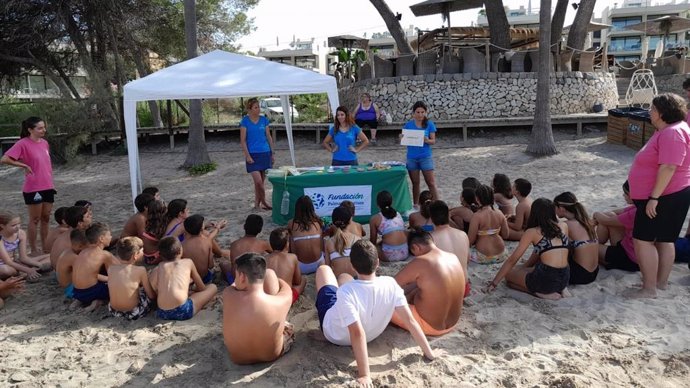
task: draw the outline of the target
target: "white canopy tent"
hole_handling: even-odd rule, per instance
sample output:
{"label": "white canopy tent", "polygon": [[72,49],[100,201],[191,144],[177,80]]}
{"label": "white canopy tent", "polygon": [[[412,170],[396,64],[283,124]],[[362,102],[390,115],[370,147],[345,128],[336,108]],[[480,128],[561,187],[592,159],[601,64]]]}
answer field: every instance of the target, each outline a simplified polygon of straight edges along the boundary
{"label": "white canopy tent", "polygon": [[281,99],[292,163],[295,165],[294,149],[288,96],[295,94],[327,93],[331,108],[334,113],[339,103],[336,78],[296,67],[247,56],[217,50],[174,65],[124,85],[124,114],[127,139],[132,198],[136,197],[142,188],[137,137],[136,112],[137,101],[179,99],[198,99],[279,95]]}

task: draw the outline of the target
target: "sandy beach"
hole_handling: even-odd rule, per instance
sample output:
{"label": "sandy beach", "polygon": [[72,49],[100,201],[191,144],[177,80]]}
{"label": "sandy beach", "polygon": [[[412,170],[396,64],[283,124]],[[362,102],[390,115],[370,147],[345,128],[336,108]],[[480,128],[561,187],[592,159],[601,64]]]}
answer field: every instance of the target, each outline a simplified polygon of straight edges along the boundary
{"label": "sandy beach", "polygon": [[[493,276],[500,266],[470,265],[469,273],[473,288],[456,329],[441,338],[429,338],[432,348],[445,350],[446,355],[432,362],[425,361],[408,332],[391,326],[368,346],[374,386],[411,387],[685,387],[690,380],[690,272],[686,264],[675,264],[668,288],[654,300],[628,300],[620,292],[641,282],[639,275],[601,269],[596,283],[569,288],[574,297],[555,302],[542,300],[508,289],[503,283],[489,296],[478,288]],[[234,384],[261,387],[341,386],[352,382],[357,370],[350,347],[338,347],[319,339],[313,274],[309,276],[306,292],[292,308],[289,317],[297,333],[292,351],[273,363],[239,367],[231,362],[222,341],[222,305],[218,299],[188,322],[163,322],[152,314],[135,322],[110,317],[104,307],[92,313],[70,310],[52,274],[48,274],[11,299],[0,313],[0,385],[21,387],[48,386],[76,387],[146,386],[226,386]],[[586,128],[583,138],[575,138],[575,128],[555,132],[559,155],[539,159],[524,153],[530,135],[525,130],[473,132],[466,143],[457,132],[440,130],[434,152],[436,176],[442,198],[453,206],[458,205],[461,180],[471,175],[488,184],[494,173],[503,172],[513,179],[524,177],[533,183],[532,197],[552,198],[563,191],[573,191],[590,212],[623,207],[621,187],[636,152],[624,146],[606,143],[605,128]],[[164,142],[140,145],[143,184],[160,187],[163,199],[186,198],[193,212],[230,222],[219,238],[224,247],[243,234],[242,224],[253,203],[253,188],[246,172],[237,134],[208,138],[211,157],[218,165],[217,171],[196,178],[177,168],[185,161],[186,145],[182,140],[172,152]],[[127,157],[103,152],[97,156],[84,155],[82,160],[69,166],[55,166],[56,206],[69,206],[80,198],[94,203],[94,220],[106,222],[118,233],[132,210]],[[25,226],[26,212],[21,195],[22,171],[2,165],[0,172],[2,207],[20,213]],[[404,160],[404,149],[395,144],[395,134],[380,135],[379,146],[366,149],[358,156],[361,163],[385,160]],[[329,165],[330,155],[314,143],[312,134],[296,138],[298,166]],[[279,135],[276,165],[290,164],[285,136]],[[265,221],[263,238],[275,227],[268,212],[260,212]],[[394,275],[403,263],[381,266],[379,274]],[[215,280],[222,289],[227,283]]]}

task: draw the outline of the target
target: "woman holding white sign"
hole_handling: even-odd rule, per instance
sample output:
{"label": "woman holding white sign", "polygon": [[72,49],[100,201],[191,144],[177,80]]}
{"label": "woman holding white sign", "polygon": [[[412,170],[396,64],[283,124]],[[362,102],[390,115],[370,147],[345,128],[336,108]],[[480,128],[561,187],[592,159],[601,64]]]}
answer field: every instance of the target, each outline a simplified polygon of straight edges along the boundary
{"label": "woman holding white sign", "polygon": [[434,168],[431,145],[435,144],[436,140],[435,134],[436,128],[433,122],[427,118],[428,109],[425,103],[421,101],[417,101],[412,107],[413,119],[407,122],[403,127],[403,132],[401,136],[401,145],[407,145],[407,168],[412,184],[413,198],[415,209],[419,206],[418,201],[420,189],[420,170],[428,187],[434,198],[438,198],[438,194],[435,181]]}
{"label": "woman holding white sign", "polygon": [[[334,124],[330,126],[329,131],[323,142],[323,147],[332,153],[332,166],[354,166],[358,165],[357,154],[369,144],[369,140],[359,127],[355,123],[347,108],[343,106],[339,106],[336,110],[336,116]],[[357,139],[361,142],[359,146],[356,145]]]}

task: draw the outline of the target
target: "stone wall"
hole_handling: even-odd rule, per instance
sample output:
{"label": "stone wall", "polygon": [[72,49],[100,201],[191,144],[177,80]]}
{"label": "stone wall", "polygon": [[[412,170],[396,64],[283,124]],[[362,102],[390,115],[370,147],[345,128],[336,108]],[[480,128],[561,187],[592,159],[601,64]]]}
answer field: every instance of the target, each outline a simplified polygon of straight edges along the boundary
{"label": "stone wall", "polygon": [[655,81],[657,88],[658,93],[673,93],[678,94],[684,97],[686,96],[682,87],[683,82],[690,77],[690,73],[686,74],[677,74],[661,76],[655,76]]}
{"label": "stone wall", "polygon": [[[534,114],[536,97],[537,73],[460,73],[454,74],[404,76],[365,80],[339,89],[340,103],[352,109],[356,107],[362,92],[370,93],[374,102],[383,110],[392,116],[393,121],[403,121],[411,118],[411,106],[418,100],[424,101],[429,108],[429,117],[438,120],[448,120],[470,118],[511,117],[530,116]],[[604,73],[559,72],[551,75],[551,113],[557,114],[589,113],[596,102],[602,103],[605,109],[615,108],[618,101],[617,89],[614,74]]]}

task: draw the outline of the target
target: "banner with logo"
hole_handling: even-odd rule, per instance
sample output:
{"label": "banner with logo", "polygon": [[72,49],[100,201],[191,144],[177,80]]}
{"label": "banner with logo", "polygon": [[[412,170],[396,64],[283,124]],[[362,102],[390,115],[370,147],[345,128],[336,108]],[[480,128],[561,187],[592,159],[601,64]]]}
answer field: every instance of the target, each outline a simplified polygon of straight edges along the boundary
{"label": "banner with logo", "polygon": [[372,185],[358,185],[356,186],[333,186],[304,188],[304,194],[309,196],[312,200],[317,215],[321,217],[326,216],[331,216],[333,209],[339,206],[342,201],[348,200],[354,203],[355,207],[355,212],[357,216],[367,216],[371,215],[372,194]]}

